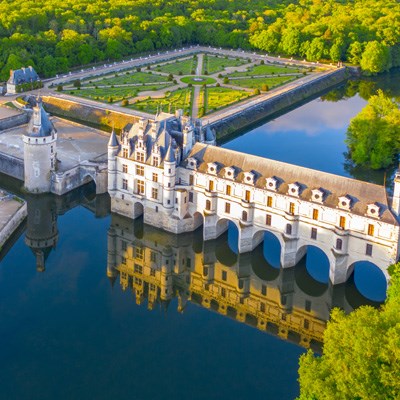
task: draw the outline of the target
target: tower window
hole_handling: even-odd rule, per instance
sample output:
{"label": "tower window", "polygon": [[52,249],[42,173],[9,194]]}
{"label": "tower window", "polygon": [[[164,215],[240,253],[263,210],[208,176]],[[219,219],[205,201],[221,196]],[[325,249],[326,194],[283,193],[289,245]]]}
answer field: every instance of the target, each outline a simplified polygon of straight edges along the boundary
{"label": "tower window", "polygon": [[312,228],[311,231],[311,239],[317,239],[317,230],[316,228]]}
{"label": "tower window", "polygon": [[266,224],[267,226],[271,226],[272,218],[271,214],[267,214],[266,217]]}
{"label": "tower window", "polygon": [[225,205],[225,213],[229,214],[230,212],[230,205],[231,207],[230,203],[226,202]]}
{"label": "tower window", "polygon": [[226,187],[226,195],[230,196],[231,194],[231,187],[232,186],[228,185]]}
{"label": "tower window", "polygon": [[243,221],[247,221],[248,215],[246,211],[243,211],[242,214],[242,219]]}
{"label": "tower window", "polygon": [[269,196],[267,198],[267,207],[272,207],[272,198],[273,197]]}
{"label": "tower window", "polygon": [[341,229],[345,229],[346,223],[346,218],[344,216],[340,216],[339,225],[339,226]]}
{"label": "tower window", "polygon": [[313,213],[312,217],[314,220],[318,220],[319,214],[319,210],[317,209],[313,209]]}
{"label": "tower window", "polygon": [[373,246],[370,244],[366,244],[366,255],[371,256],[372,256],[372,254]]}
{"label": "tower window", "polygon": [[295,204],[292,202],[290,202],[289,205],[289,212],[290,214],[294,214],[295,210]]}
{"label": "tower window", "polygon": [[374,234],[374,228],[375,228],[373,224],[369,224],[368,227],[368,235],[373,236]]}
{"label": "tower window", "polygon": [[209,183],[209,191],[213,191],[214,189],[214,181],[210,180]]}
{"label": "tower window", "polygon": [[343,243],[342,239],[337,239],[336,242],[336,249],[338,250],[342,250]]}
{"label": "tower window", "polygon": [[286,234],[287,234],[291,235],[292,233],[292,226],[291,224],[287,224],[286,227]]}
{"label": "tower window", "polygon": [[189,175],[189,184],[192,185],[194,184],[194,176],[193,175]]}

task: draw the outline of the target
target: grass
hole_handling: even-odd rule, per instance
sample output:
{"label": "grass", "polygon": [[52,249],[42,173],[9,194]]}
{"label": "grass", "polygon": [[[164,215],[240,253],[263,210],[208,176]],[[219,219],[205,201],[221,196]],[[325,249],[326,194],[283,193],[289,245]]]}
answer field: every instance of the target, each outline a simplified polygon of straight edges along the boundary
{"label": "grass", "polygon": [[154,86],[135,86],[127,87],[87,89],[76,90],[66,91],[66,93],[81,97],[100,101],[105,102],[110,102],[112,103],[120,101],[125,98],[129,98],[137,96],[138,92],[143,91],[154,90],[158,90],[163,88],[168,85],[156,85]]}
{"label": "grass", "polygon": [[210,87],[206,89],[205,102],[205,113],[210,112],[219,108],[224,107],[232,103],[240,101],[249,96],[249,92],[222,87]]}
{"label": "grass", "polygon": [[196,69],[197,63],[197,59],[191,58],[187,59],[181,61],[177,60],[174,62],[167,64],[162,65],[159,67],[154,68],[156,71],[176,75],[178,75],[180,71],[183,75],[188,75],[192,72],[191,71]]}
{"label": "grass", "polygon": [[162,82],[166,82],[167,78],[156,74],[150,74],[143,72],[135,72],[131,71],[129,74],[123,73],[119,73],[118,76],[113,75],[105,76],[99,79],[93,78],[83,81],[82,87],[88,86],[101,85],[112,85],[135,84],[143,83]]}
{"label": "grass", "polygon": [[209,74],[213,74],[222,71],[227,67],[235,67],[243,65],[248,63],[248,60],[242,59],[243,58],[236,59],[206,55],[205,54],[203,61],[203,74],[206,70]]}
{"label": "grass", "polygon": [[167,112],[171,111],[172,112],[176,109],[182,109],[186,115],[191,113],[192,88],[186,88],[184,89],[179,89],[175,91],[166,94],[166,96],[162,98],[148,98],[144,100],[138,101],[130,105],[129,107],[134,109],[151,113],[155,114],[159,106],[162,106],[163,111]]}
{"label": "grass", "polygon": [[297,79],[299,77],[293,76],[276,76],[278,77],[264,78],[256,78],[234,79],[230,79],[230,84],[237,86],[248,88],[253,88],[251,89],[259,88],[261,91],[261,85],[266,84],[269,89]]}
{"label": "grass", "polygon": [[279,65],[264,64],[266,65],[257,65],[251,68],[246,72],[237,72],[229,74],[230,77],[239,76],[265,75],[278,74],[298,73],[301,72],[298,68],[294,68],[278,66]]}
{"label": "grass", "polygon": [[[185,77],[180,80],[184,83],[196,85],[211,84],[215,83],[216,81],[216,80],[210,77],[204,76],[192,76],[194,77],[188,76],[190,77]],[[203,80],[201,81],[197,81],[193,80],[196,78],[200,78]]]}

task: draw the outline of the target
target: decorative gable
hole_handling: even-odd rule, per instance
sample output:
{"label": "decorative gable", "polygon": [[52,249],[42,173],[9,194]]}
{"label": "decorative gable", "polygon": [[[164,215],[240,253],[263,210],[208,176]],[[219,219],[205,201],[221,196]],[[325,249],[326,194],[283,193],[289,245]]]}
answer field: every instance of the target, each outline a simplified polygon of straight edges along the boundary
{"label": "decorative gable", "polygon": [[189,157],[187,160],[187,168],[194,170],[198,169],[197,168],[197,160],[193,157]]}
{"label": "decorative gable", "polygon": [[350,196],[346,195],[347,196],[340,196],[339,199],[338,204],[338,208],[346,210],[350,210],[351,206],[351,200]]}
{"label": "decorative gable", "polygon": [[217,164],[212,162],[207,164],[208,168],[207,169],[207,173],[214,175],[218,174],[217,173]]}
{"label": "decorative gable", "polygon": [[225,170],[224,177],[227,179],[231,179],[233,180],[235,176],[235,172],[234,168],[230,167],[226,167]]}
{"label": "decorative gable", "polygon": [[299,197],[300,191],[300,185],[297,183],[292,183],[288,185],[288,195],[295,196],[295,197]]}
{"label": "decorative gable", "polygon": [[325,194],[323,190],[321,189],[313,189],[312,191],[312,195],[311,199],[314,203],[315,202],[322,204],[323,203]]}
{"label": "decorative gable", "polygon": [[254,185],[255,176],[254,173],[250,172],[244,172],[244,174],[243,183],[250,184],[250,185]]}
{"label": "decorative gable", "polygon": [[375,203],[373,204],[368,204],[367,207],[367,216],[373,217],[375,218],[379,218],[380,214],[380,207]]}
{"label": "decorative gable", "polygon": [[267,189],[272,191],[276,191],[278,187],[278,180],[274,177],[270,177],[266,179],[266,187]]}

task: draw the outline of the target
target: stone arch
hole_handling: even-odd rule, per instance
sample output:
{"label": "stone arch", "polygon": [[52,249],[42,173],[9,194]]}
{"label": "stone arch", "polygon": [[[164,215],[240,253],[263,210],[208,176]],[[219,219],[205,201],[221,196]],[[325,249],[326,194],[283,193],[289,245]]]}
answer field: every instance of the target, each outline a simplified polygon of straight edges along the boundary
{"label": "stone arch", "polygon": [[330,253],[327,253],[322,247],[317,245],[317,243],[313,244],[308,243],[302,245],[298,247],[296,254],[296,266],[300,261],[304,262],[306,268],[311,277],[317,281],[323,283],[329,283],[330,270],[335,260],[331,260]]}
{"label": "stone arch", "polygon": [[376,264],[368,260],[358,260],[349,265],[346,272],[346,281],[354,282],[354,285],[360,293],[363,296],[372,301],[377,302],[385,301],[386,296],[387,284],[389,276],[387,270],[381,268]]}
{"label": "stone arch", "polygon": [[196,211],[193,215],[193,223],[194,229],[196,229],[200,227],[200,226],[204,224],[204,218],[202,213]]}
{"label": "stone arch", "polygon": [[93,181],[95,185],[96,183],[96,175],[91,172],[87,171],[85,171],[81,176],[82,185]]}
{"label": "stone arch", "polygon": [[138,201],[137,200],[134,204],[133,209],[133,218],[136,219],[138,217],[143,215],[144,213],[144,207],[142,203]]}
{"label": "stone arch", "polygon": [[[265,229],[259,229],[254,232],[252,239],[252,244],[253,248],[262,247],[263,257],[269,265],[275,268],[280,268],[280,259],[283,246],[283,242],[282,235],[276,233],[272,231]],[[261,242],[263,244],[261,247]]]}
{"label": "stone arch", "polygon": [[251,254],[251,266],[253,274],[257,276],[260,280],[267,281],[273,281],[279,277],[280,269],[275,268],[270,265],[266,260],[263,253],[263,246],[258,246]]}

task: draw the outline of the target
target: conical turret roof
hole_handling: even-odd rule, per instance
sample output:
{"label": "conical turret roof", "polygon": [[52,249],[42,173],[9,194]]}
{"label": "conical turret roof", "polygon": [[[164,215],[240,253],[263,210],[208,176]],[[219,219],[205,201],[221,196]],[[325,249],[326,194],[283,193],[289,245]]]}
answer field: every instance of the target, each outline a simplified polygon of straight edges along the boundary
{"label": "conical turret roof", "polygon": [[170,140],[168,148],[165,156],[164,161],[165,162],[175,163],[176,162],[174,150],[172,144],[172,138],[170,138]]}
{"label": "conical turret roof", "polygon": [[119,142],[114,129],[113,129],[111,133],[110,138],[108,144],[109,147],[115,147],[119,146]]}
{"label": "conical turret roof", "polygon": [[55,129],[46,112],[43,108],[41,98],[38,98],[36,102],[36,106],[33,107],[33,113],[29,123],[27,131],[25,135],[32,137],[44,137],[51,136]]}

